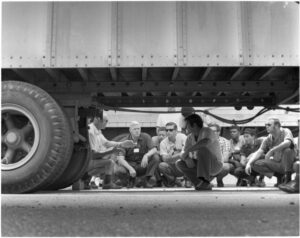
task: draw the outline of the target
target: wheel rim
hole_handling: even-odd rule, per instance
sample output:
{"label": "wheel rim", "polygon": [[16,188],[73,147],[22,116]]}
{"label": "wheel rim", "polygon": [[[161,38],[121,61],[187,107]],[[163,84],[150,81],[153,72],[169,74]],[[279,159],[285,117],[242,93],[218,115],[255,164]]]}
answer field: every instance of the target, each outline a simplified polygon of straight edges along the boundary
{"label": "wheel rim", "polygon": [[19,105],[11,104],[2,104],[2,107],[1,111],[2,115],[1,146],[1,170],[12,170],[20,167],[24,165],[29,162],[37,150],[40,139],[40,130],[37,122],[35,118],[32,113],[25,108]]}

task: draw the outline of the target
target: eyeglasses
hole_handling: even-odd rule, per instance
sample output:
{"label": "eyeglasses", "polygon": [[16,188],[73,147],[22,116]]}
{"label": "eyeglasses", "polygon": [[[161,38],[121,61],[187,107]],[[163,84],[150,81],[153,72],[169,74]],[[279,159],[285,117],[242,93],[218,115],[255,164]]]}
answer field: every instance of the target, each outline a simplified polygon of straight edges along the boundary
{"label": "eyeglasses", "polygon": [[170,131],[171,132],[175,130],[173,129],[166,129],[166,132]]}
{"label": "eyeglasses", "polygon": [[264,125],[267,127],[270,127],[271,125],[272,124],[268,123]]}

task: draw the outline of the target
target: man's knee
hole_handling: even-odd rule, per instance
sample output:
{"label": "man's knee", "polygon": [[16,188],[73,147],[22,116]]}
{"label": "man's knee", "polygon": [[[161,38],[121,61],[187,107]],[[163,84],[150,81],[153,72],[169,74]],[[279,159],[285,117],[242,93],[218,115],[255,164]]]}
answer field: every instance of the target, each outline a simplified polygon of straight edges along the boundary
{"label": "man's knee", "polygon": [[237,177],[241,177],[242,176],[244,172],[244,168],[236,168],[234,171],[234,175]]}
{"label": "man's knee", "polygon": [[162,172],[166,170],[169,166],[166,162],[161,162],[159,165],[159,170]]}
{"label": "man's knee", "polygon": [[177,160],[175,163],[176,168],[180,171],[182,172],[182,169],[186,168],[186,163],[182,160]]}
{"label": "man's knee", "polygon": [[159,164],[160,162],[160,157],[156,152],[155,154],[151,156],[151,162],[152,160],[154,164],[155,163]]}

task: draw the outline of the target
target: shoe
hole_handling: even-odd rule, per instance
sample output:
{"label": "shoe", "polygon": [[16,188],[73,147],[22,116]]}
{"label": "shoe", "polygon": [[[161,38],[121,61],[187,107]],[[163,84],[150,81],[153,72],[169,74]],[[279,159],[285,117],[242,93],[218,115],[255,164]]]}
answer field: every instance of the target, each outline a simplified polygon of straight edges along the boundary
{"label": "shoe", "polygon": [[127,188],[131,188],[135,187],[136,183],[136,177],[130,177],[127,185]]}
{"label": "shoe", "polygon": [[102,185],[102,189],[121,189],[122,187],[123,186],[119,186],[111,182],[112,183]]}
{"label": "shoe", "polygon": [[98,187],[94,181],[91,181],[89,185],[91,189],[98,189]]}
{"label": "shoe", "polygon": [[265,180],[259,181],[261,180],[257,181],[256,186],[259,187],[266,187],[266,185],[264,181]]}
{"label": "shoe", "polygon": [[161,187],[159,188],[163,187],[163,185],[162,180],[158,180],[160,181],[157,181],[155,187]]}
{"label": "shoe", "polygon": [[153,188],[153,185],[151,184],[147,181],[146,181],[143,186],[145,188]]}
{"label": "shoe", "polygon": [[293,180],[286,184],[281,184],[277,187],[281,190],[288,193],[299,193],[299,184],[297,185],[295,180]]}
{"label": "shoe", "polygon": [[86,190],[90,190],[91,188],[89,184],[89,183],[84,182],[84,184],[83,189]]}
{"label": "shoe", "polygon": [[242,179],[241,182],[240,186],[243,187],[247,187],[248,185],[247,181],[244,179]]}
{"label": "shoe", "polygon": [[237,187],[240,186],[241,186],[242,179],[238,178],[236,185]]}
{"label": "shoe", "polygon": [[196,185],[195,190],[200,191],[208,190],[212,190],[212,187],[211,183],[207,182],[207,181],[202,180]]}
{"label": "shoe", "polygon": [[224,187],[224,184],[222,180],[218,181],[217,179],[217,187]]}

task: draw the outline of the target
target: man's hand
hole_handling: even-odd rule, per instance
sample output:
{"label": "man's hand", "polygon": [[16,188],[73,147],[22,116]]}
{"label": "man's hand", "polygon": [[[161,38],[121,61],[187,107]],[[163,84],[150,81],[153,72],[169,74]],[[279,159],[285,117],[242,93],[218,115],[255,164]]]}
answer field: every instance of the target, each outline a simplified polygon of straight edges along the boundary
{"label": "man's hand", "polygon": [[188,168],[194,168],[195,167],[195,163],[194,163],[193,159],[189,158],[185,160],[184,160]]}
{"label": "man's hand", "polygon": [[246,168],[245,166],[245,170],[246,174],[250,175],[251,171],[251,167],[250,163],[247,163]]}
{"label": "man's hand", "polygon": [[146,168],[148,164],[148,156],[145,154],[142,159],[141,163],[141,167],[144,168]]}
{"label": "man's hand", "polygon": [[265,158],[265,159],[269,159],[273,156],[274,152],[271,150],[270,150],[266,153]]}
{"label": "man's hand", "polygon": [[136,178],[136,172],[134,168],[130,166],[129,171],[130,176],[134,178],[135,176]]}
{"label": "man's hand", "polygon": [[133,141],[131,140],[126,140],[122,142],[121,142],[120,146],[124,148],[133,148],[135,145]]}

